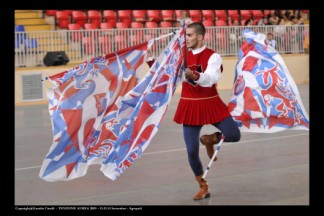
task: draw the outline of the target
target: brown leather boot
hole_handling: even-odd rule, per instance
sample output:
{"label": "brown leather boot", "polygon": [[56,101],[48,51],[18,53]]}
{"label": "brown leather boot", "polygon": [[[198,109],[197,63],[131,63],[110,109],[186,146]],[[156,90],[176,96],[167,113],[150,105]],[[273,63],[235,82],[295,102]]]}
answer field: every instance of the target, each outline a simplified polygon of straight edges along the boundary
{"label": "brown leather boot", "polygon": [[[205,145],[207,152],[208,155],[210,159],[211,159],[215,151],[214,147],[214,143],[215,144],[219,143],[219,140],[217,140],[217,134],[220,132],[215,132],[215,133],[208,135],[204,135],[200,137],[200,140],[203,145]],[[218,160],[217,159],[217,157],[215,157],[214,161]]]}
{"label": "brown leather boot", "polygon": [[210,193],[208,189],[208,184],[206,180],[201,177],[204,175],[200,175],[195,177],[197,182],[199,183],[200,189],[197,194],[193,197],[194,200],[198,200],[210,197]]}

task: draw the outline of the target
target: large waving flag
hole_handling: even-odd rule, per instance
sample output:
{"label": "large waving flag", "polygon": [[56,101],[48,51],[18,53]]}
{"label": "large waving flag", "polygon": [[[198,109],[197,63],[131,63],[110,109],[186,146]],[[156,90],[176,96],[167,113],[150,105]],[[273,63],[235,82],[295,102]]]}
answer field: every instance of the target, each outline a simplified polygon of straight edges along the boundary
{"label": "large waving flag", "polygon": [[101,171],[110,179],[114,180],[139,157],[146,148],[157,131],[160,123],[182,74],[183,68],[184,30],[179,30],[143,79],[139,83],[136,74],[145,68],[145,55],[148,48],[152,45],[153,41],[148,42],[101,57],[91,59],[72,69],[50,77],[49,78],[56,86],[48,91],[49,107],[53,132],[53,143],[43,162],[39,175],[43,180],[50,181],[70,180],[85,175],[89,164],[101,164]]}
{"label": "large waving flag", "polygon": [[269,133],[281,131],[287,129],[309,129],[309,118],[301,100],[297,87],[288,70],[282,58],[278,52],[265,42],[266,36],[261,33],[256,33],[250,30],[243,30],[243,36],[245,39],[240,49],[236,69],[235,79],[232,96],[228,105],[230,111],[232,115],[242,131],[247,132],[258,132]]}

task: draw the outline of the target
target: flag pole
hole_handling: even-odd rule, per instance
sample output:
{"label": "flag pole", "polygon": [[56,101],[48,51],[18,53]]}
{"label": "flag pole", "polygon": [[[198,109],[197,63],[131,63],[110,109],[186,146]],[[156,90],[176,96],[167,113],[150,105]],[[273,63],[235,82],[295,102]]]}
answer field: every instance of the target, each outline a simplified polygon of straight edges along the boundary
{"label": "flag pole", "polygon": [[155,42],[157,40],[163,39],[162,38],[170,36],[176,34],[176,31],[173,31],[173,32],[166,34],[156,38],[154,38]]}
{"label": "flag pole", "polygon": [[205,179],[211,166],[212,165],[217,154],[220,148],[222,143],[223,143],[225,136],[224,137],[223,133],[220,141],[217,145],[216,149],[207,167],[203,174],[202,179]]}

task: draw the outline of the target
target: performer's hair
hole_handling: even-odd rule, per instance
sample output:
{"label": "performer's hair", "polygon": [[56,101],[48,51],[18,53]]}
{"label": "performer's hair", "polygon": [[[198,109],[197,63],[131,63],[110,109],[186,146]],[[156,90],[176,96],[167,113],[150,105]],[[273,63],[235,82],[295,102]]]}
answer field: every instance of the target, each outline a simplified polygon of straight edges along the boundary
{"label": "performer's hair", "polygon": [[190,24],[186,27],[189,28],[194,28],[197,34],[199,35],[203,35],[204,37],[205,33],[205,30],[206,32],[204,25],[202,23],[198,22],[195,22]]}

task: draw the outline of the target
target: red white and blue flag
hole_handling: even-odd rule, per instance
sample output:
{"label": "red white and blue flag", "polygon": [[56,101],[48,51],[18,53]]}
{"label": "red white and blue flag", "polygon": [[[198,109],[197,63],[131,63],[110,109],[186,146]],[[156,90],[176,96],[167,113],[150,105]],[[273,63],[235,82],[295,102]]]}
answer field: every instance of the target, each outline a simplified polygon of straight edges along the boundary
{"label": "red white and blue flag", "polygon": [[147,68],[145,58],[147,49],[152,46],[153,40],[112,54],[91,59],[68,71],[49,77],[49,79],[56,85],[48,91],[49,108],[53,132],[53,143],[43,162],[39,175],[43,179],[50,182],[70,180],[86,175],[89,164],[101,164],[101,171],[109,178],[114,180],[138,158],[147,147],[155,134],[170,102],[177,85],[181,80],[184,67],[185,31],[183,29],[178,31],[160,56],[148,71],[145,77],[138,82],[138,74]]}
{"label": "red white and blue flag", "polygon": [[245,39],[239,51],[238,60],[235,73],[235,79],[232,96],[228,105],[229,110],[242,131],[245,132],[254,132],[269,133],[276,132],[288,129],[302,129],[309,130],[309,118],[301,100],[297,87],[288,70],[281,56],[276,50],[266,43],[266,36],[261,33],[256,33],[250,30],[243,30],[243,36]]}

